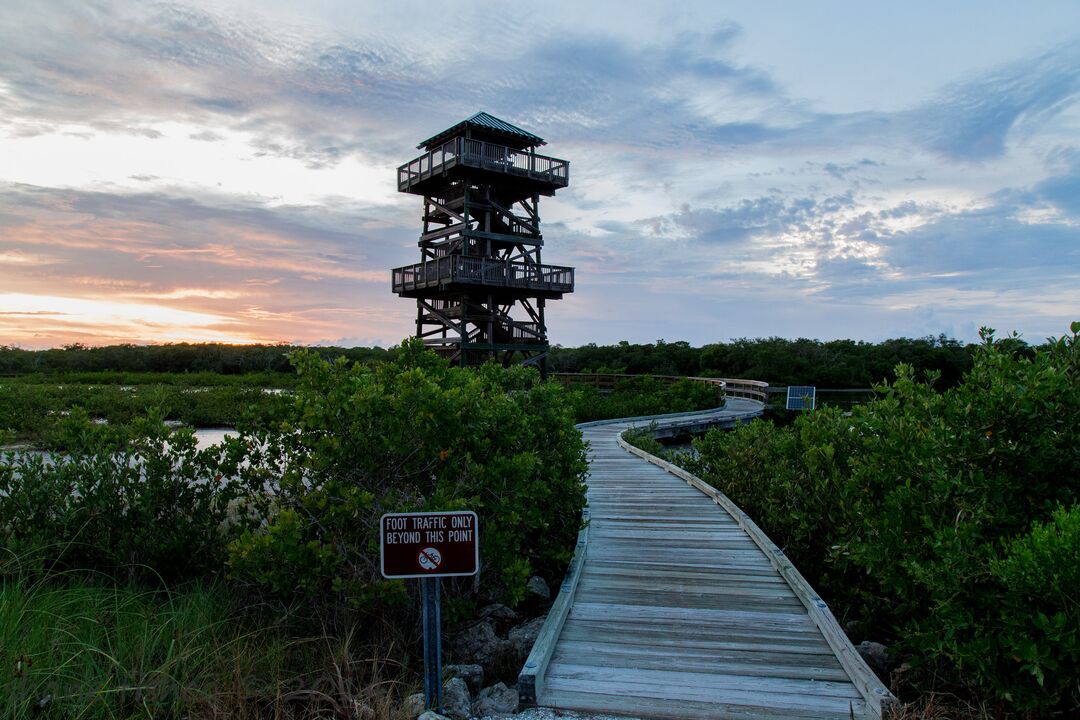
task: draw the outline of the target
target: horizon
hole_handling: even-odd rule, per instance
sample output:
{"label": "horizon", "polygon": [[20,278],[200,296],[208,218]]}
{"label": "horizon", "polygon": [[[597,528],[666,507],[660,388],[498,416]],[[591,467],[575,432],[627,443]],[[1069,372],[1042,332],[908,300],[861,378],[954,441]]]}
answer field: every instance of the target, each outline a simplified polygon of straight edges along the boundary
{"label": "horizon", "polygon": [[842,1],[807,7],[780,4],[691,2],[676,8],[555,2],[542,9],[455,1],[450,16],[460,21],[452,34],[412,3],[393,6],[315,0],[300,10],[282,1],[141,3],[119,0],[38,4],[17,0],[0,18],[0,345],[42,350],[68,345],[201,343],[393,347],[413,332],[415,305],[390,291],[390,268],[415,262],[422,201],[396,191],[395,168],[419,155],[415,144],[481,109],[545,138],[544,153],[570,160],[570,186],[540,203],[546,262],[577,267],[577,291],[547,309],[548,337],[559,346],[649,344],[673,336],[693,345],[769,337],[862,341],[945,336],[969,344],[986,325],[1035,345],[1068,332],[1080,303],[1080,4],[1054,1],[1029,8],[1001,2],[942,7],[923,2],[895,9]]}
{"label": "horizon", "polygon": [[[978,343],[939,334],[935,336],[929,335],[917,337],[899,336],[870,341],[851,338],[836,338],[786,337],[778,336],[729,338],[725,340],[713,340],[695,344],[687,340],[658,338],[652,341],[635,342],[623,340],[603,344],[592,341],[576,345],[552,343],[551,350],[560,349],[573,350],[591,346],[599,347],[618,347],[625,344],[631,347],[673,345],[685,344],[696,350],[711,345],[721,345],[742,342],[762,342],[776,340],[793,343],[806,342],[825,344],[851,342],[877,345],[897,341],[927,341],[938,344],[946,342],[967,346]],[[68,345],[38,348],[28,348],[15,345],[0,345],[0,351],[17,351],[36,352],[97,350],[121,347],[134,348],[163,348],[182,345],[199,346],[218,346],[240,348],[253,347],[312,348],[335,348],[344,350],[365,349],[390,351],[401,347],[401,343],[412,338],[408,337],[399,342],[387,345],[359,345],[343,346],[328,344],[291,344],[286,342],[268,343],[235,343],[176,341],[138,344],[132,343],[120,343],[105,345],[86,345],[82,343],[72,343]],[[1031,342],[1022,337],[1015,338],[1032,347],[1063,336],[1044,338],[1039,344]],[[998,341],[1008,336],[996,333],[996,329],[989,328]]]}

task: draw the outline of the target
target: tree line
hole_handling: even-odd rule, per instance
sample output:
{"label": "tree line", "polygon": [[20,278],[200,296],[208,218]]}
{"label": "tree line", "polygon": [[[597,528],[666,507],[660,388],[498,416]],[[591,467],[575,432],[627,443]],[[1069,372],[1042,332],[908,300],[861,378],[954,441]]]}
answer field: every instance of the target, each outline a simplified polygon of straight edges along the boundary
{"label": "tree line", "polygon": [[[124,344],[94,347],[77,343],[46,350],[29,350],[8,346],[0,346],[0,375],[19,375],[40,372],[59,373],[82,372],[107,372],[209,373],[232,375],[272,372],[293,375],[294,371],[289,359],[291,353],[302,348],[285,344],[267,345],[236,345],[209,343],[182,343],[155,345]],[[344,357],[351,361],[367,364],[390,361],[396,357],[397,348],[386,349],[379,347],[311,347],[311,351],[326,359]]]}
{"label": "tree line", "polygon": [[[633,344],[625,341],[612,345],[587,344],[579,347],[553,346],[549,356],[549,369],[556,373],[605,372],[660,375],[741,377],[764,380],[774,385],[809,384],[830,388],[857,388],[895,379],[895,367],[901,362],[912,366],[918,375],[928,371],[940,374],[940,387],[954,387],[971,365],[975,346],[942,335],[935,337],[889,339],[878,343],[849,340],[823,341],[803,338],[792,340],[776,337],[732,340],[695,347],[684,341]],[[46,350],[31,350],[0,346],[0,374],[15,375],[43,372],[150,372],[187,373],[206,372],[229,375],[271,372],[292,374],[288,354],[301,348],[287,345],[238,345],[181,343],[141,346],[131,344],[94,347],[77,344]],[[398,346],[388,347],[314,347],[309,349],[325,359],[344,357],[349,361],[371,364],[391,361],[397,356]],[[1000,342],[1009,342],[1022,352],[1034,352],[1022,341],[1010,337]]]}
{"label": "tree line", "polygon": [[803,338],[792,340],[776,337],[752,339],[745,338],[695,347],[684,341],[646,344],[587,345],[575,348],[554,347],[551,352],[549,366],[553,372],[621,372],[633,374],[730,377],[764,380],[773,385],[807,384],[833,388],[864,388],[883,381],[895,379],[895,367],[901,362],[911,365],[919,373],[934,371],[940,373],[942,386],[954,387],[972,364],[974,347],[942,335],[937,337],[891,339],[878,343],[849,340],[822,341]]}

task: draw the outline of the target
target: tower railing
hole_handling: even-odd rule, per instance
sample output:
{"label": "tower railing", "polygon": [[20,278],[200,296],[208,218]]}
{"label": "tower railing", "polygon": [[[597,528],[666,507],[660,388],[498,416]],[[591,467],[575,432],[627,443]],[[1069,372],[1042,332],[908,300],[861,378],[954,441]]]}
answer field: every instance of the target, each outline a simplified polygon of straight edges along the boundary
{"label": "tower railing", "polygon": [[574,291],[574,268],[568,267],[514,262],[490,258],[475,258],[451,255],[392,270],[393,291],[397,293],[406,292],[451,283],[522,288],[561,293]]}
{"label": "tower railing", "polygon": [[456,137],[398,168],[399,191],[406,192],[414,185],[459,165],[484,169],[548,182],[558,187],[566,187],[569,181],[569,161],[486,142]]}
{"label": "tower railing", "polygon": [[510,327],[512,335],[515,340],[538,340],[542,338],[542,332],[538,323],[525,322],[513,323]]}

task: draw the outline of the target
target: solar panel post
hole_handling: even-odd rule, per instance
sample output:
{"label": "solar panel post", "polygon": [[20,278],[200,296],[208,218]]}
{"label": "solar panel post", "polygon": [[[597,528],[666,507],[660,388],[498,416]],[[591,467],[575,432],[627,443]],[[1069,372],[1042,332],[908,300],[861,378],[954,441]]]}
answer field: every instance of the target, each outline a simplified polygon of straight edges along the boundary
{"label": "solar panel post", "polygon": [[786,410],[811,410],[815,409],[816,403],[816,386],[789,386],[787,389]]}

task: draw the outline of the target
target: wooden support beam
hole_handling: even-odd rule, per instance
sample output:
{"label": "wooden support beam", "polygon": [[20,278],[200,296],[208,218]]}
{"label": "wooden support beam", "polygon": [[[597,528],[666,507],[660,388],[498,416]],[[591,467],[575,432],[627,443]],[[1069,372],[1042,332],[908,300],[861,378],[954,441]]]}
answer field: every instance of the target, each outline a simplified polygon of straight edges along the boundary
{"label": "wooden support beam", "polygon": [[420,243],[427,243],[441,238],[448,237],[456,233],[462,233],[467,227],[462,223],[458,223],[424,233],[420,237]]}
{"label": "wooden support beam", "polygon": [[460,223],[466,223],[466,218],[462,215],[457,213],[445,205],[441,204],[433,199],[428,198],[428,201],[437,209],[441,211]]}

